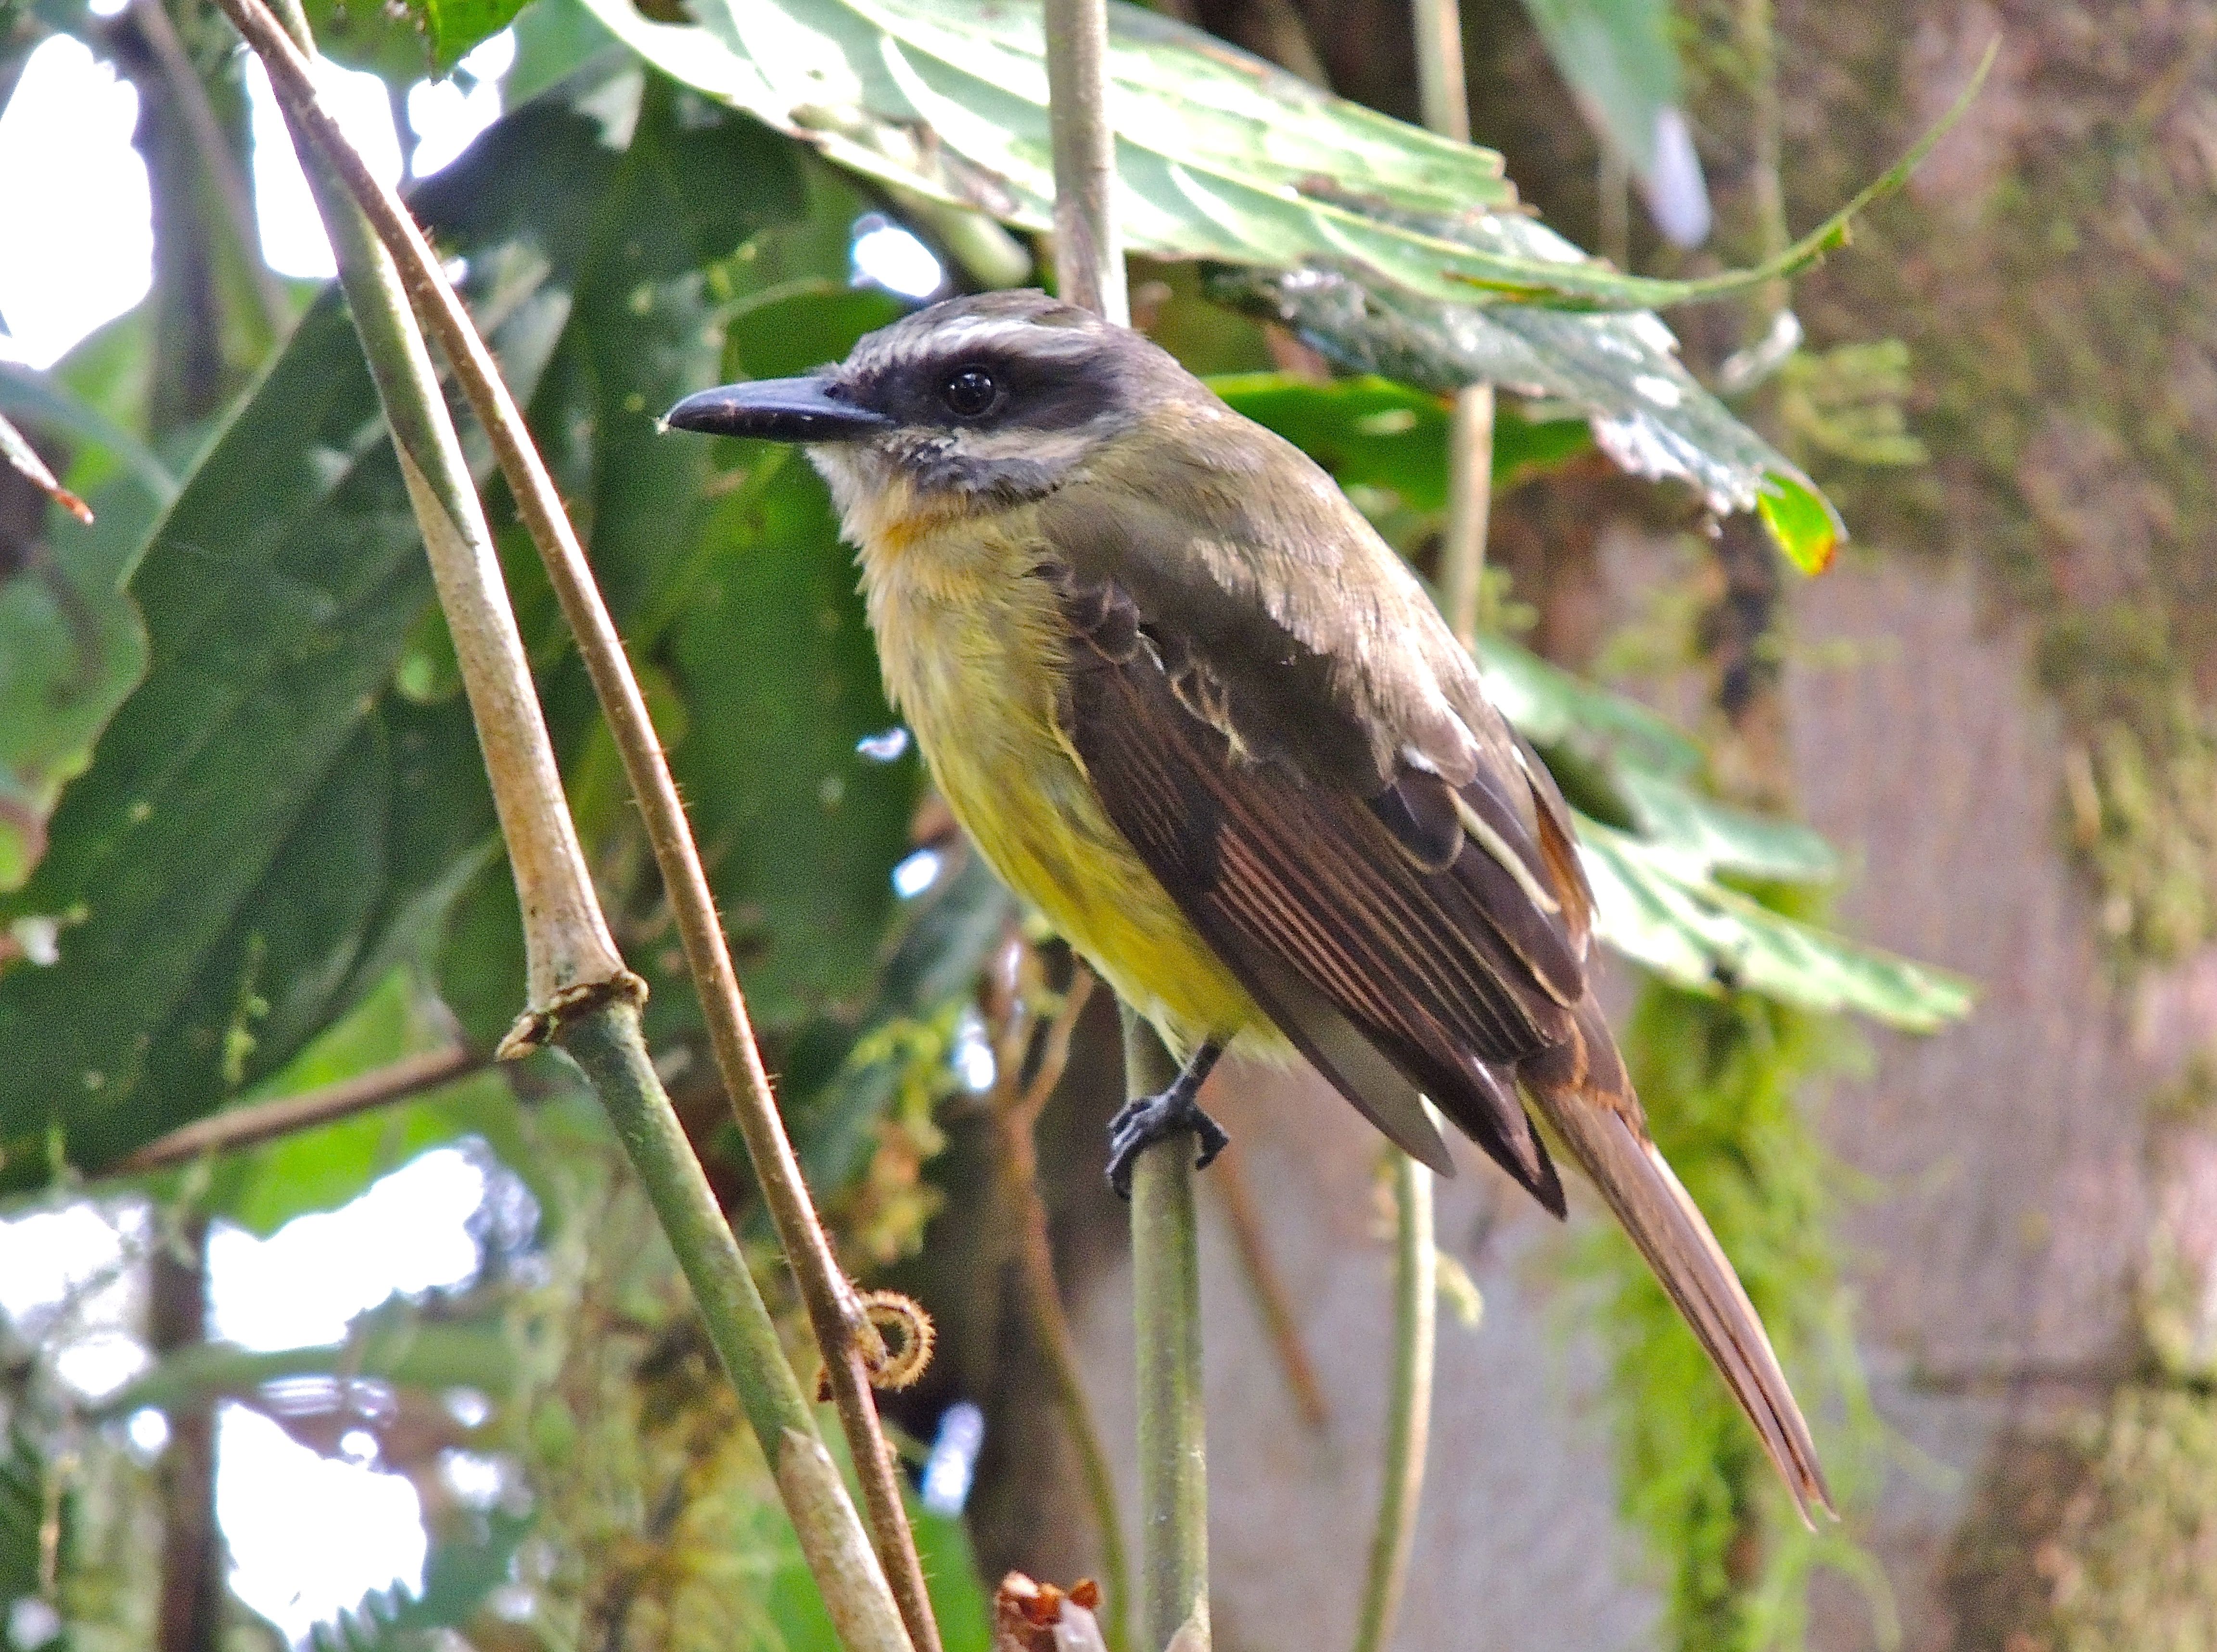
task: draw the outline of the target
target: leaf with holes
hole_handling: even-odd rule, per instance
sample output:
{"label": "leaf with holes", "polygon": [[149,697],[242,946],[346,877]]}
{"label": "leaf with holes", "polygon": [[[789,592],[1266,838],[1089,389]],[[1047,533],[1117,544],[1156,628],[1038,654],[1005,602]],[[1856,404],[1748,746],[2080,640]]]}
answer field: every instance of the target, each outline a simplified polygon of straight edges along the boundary
{"label": "leaf with holes", "polygon": [[[1822,566],[1838,525],[1809,480],[1709,398],[1677,361],[1674,340],[1652,315],[1569,314],[1563,308],[1633,310],[1731,288],[1634,280],[1591,260],[1518,208],[1496,156],[1362,109],[1176,22],[1123,5],[1111,6],[1111,112],[1118,125],[1122,228],[1133,252],[1220,262],[1245,270],[1229,291],[1285,318],[1342,363],[1440,390],[1480,379],[1564,403],[1590,421],[1603,449],[1638,474],[1685,479],[1720,510],[1765,509],[1784,546],[1802,567]],[[1051,223],[1052,182],[1038,10],[1018,3],[984,8],[944,0],[704,0],[697,24],[651,22],[628,0],[584,0],[606,25],[654,65],[880,182],[1041,231]],[[1796,268],[1845,233],[1834,221],[1785,263]]]}

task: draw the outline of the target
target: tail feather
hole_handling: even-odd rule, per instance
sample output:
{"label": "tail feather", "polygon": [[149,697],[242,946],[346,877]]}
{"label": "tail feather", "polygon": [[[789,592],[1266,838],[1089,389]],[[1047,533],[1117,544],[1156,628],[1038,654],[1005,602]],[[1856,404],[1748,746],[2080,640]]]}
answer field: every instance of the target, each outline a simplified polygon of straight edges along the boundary
{"label": "tail feather", "polygon": [[1701,1214],[1646,1133],[1642,1115],[1597,1007],[1590,996],[1578,1008],[1578,1036],[1567,1045],[1527,1063],[1519,1074],[1528,1094],[1565,1150],[1595,1185],[1695,1334],[1750,1421],[1806,1521],[1813,1507],[1832,1511],[1831,1499],[1806,1421],[1782,1372],[1760,1319]]}

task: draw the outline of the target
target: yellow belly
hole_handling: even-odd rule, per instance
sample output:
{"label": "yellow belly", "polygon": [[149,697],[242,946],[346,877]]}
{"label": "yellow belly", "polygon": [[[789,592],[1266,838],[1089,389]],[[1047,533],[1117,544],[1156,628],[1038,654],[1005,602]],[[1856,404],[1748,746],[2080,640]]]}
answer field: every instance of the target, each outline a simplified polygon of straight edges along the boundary
{"label": "yellow belly", "polygon": [[1244,1035],[1243,1047],[1274,1052],[1284,1041],[1103,813],[1088,777],[1056,722],[1055,695],[1065,647],[1052,593],[1028,570],[1033,560],[1014,534],[991,530],[954,536],[941,533],[864,541],[864,587],[890,697],[902,712],[948,806],[1004,882],[1037,909],[1130,1006],[1149,1018],[1181,1059],[1201,1040]]}

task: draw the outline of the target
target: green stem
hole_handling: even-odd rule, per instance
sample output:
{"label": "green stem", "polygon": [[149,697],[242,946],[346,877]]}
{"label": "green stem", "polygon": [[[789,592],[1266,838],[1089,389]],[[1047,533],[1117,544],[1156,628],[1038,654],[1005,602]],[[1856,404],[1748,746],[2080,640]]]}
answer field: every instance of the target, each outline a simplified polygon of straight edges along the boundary
{"label": "green stem", "polygon": [[1470,137],[1469,112],[1459,0],[1412,0],[1413,28],[1417,60],[1421,109],[1424,126],[1433,132],[1467,143]]}
{"label": "green stem", "polygon": [[[1181,1134],[1143,1151],[1135,1168],[1131,1201],[1136,1342],[1141,1537],[1139,1645],[1144,1652],[1157,1652],[1185,1634],[1178,1652],[1206,1652],[1211,1634],[1207,1589],[1207,1509],[1201,1334],[1193,1143]],[[1127,1094],[1135,1097],[1159,1093],[1176,1076],[1176,1068],[1150,1025],[1121,1005]]]}
{"label": "green stem", "polygon": [[1354,1645],[1356,1652],[1380,1652],[1390,1642],[1405,1579],[1423,1485],[1429,1433],[1436,1337],[1437,1285],[1431,1171],[1396,1149],[1393,1152],[1396,1233],[1394,1358],[1378,1513],[1371,1544],[1366,1585]]}
{"label": "green stem", "polygon": [[635,1004],[619,999],[560,1026],[557,1038],[596,1090],[678,1259],[709,1334],[786,1500],[809,1564],[847,1652],[908,1652],[911,1643],[880,1566],[817,1432],[813,1415],[782,1352],[776,1328],[645,1051]]}
{"label": "green stem", "polygon": [[1107,111],[1106,0],[1049,0],[1045,9],[1045,49],[1049,85],[1049,120],[1055,182],[1056,274],[1060,296],[1123,326],[1129,324],[1128,294],[1114,197],[1116,178],[1114,127]]}
{"label": "green stem", "polygon": [[[1751,179],[1760,256],[1766,262],[1783,256],[1793,241],[1782,196],[1782,117],[1779,89],[1772,0],[1740,0],[1738,23],[1741,47],[1748,65],[1755,156]],[[1764,284],[1757,293],[1757,310],[1763,324],[1786,309],[1791,301],[1788,282],[1782,277]]]}
{"label": "green stem", "polygon": [[1450,429],[1449,509],[1441,549],[1441,607],[1455,636],[1467,650],[1473,644],[1478,627],[1486,541],[1490,523],[1491,476],[1495,421],[1495,391],[1491,383],[1466,385],[1456,395]]}

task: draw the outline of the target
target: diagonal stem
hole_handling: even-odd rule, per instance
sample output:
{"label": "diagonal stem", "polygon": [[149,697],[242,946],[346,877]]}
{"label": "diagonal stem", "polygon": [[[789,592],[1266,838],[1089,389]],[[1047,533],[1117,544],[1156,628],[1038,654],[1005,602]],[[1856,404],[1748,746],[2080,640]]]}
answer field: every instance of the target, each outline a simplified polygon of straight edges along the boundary
{"label": "diagonal stem", "polygon": [[235,1151],[292,1133],[317,1127],[401,1101],[471,1076],[491,1064],[488,1056],[457,1045],[405,1057],[364,1074],[297,1094],[236,1106],[176,1128],[133,1153],[113,1168],[117,1175],[138,1174],[215,1154]]}
{"label": "diagonal stem", "polygon": [[161,0],[130,0],[127,16],[145,42],[170,98],[176,104],[213,186],[271,340],[281,342],[292,326],[292,307],[279,278],[264,261],[252,193],[232,146]]}
{"label": "diagonal stem", "polygon": [[[583,859],[481,507],[411,303],[429,311],[506,465],[517,496],[568,526],[522,422],[485,349],[405,209],[375,181],[318,98],[307,56],[313,47],[295,0],[287,0],[290,34],[260,0],[219,0],[227,14],[269,68],[337,252],[350,307],[376,379],[466,685],[525,917],[529,998],[526,1016],[503,1046],[510,1054],[559,1036],[588,1073],[647,1188],[781,1490],[818,1587],[849,1647],[878,1652],[936,1652],[937,1640],[913,1640],[894,1588],[871,1552],[763,1304],[638,1037],[639,983],[617,955]],[[639,719],[617,737],[652,731],[573,536],[561,572],[584,588],[565,592],[599,621],[600,665],[628,684]],[[723,1008],[745,1026],[734,983]],[[787,1189],[807,1208],[796,1170]],[[861,1439],[854,1454],[868,1485]],[[880,1447],[874,1460],[890,1478],[891,1466]]]}
{"label": "diagonal stem", "polygon": [[[491,445],[572,632],[621,757],[665,886],[726,1088],[776,1231],[809,1315],[861,1488],[877,1554],[888,1576],[917,1652],[939,1652],[939,1640],[892,1456],[868,1384],[872,1360],[882,1349],[836,1258],[809,1196],[760,1057],[712,894],[646,704],[562,503],[504,380],[420,229],[396,195],[370,173],[317,95],[306,62],[260,0],[218,0],[269,69],[280,98],[341,178],[392,257],[409,299],[438,339]],[[546,1041],[554,1021],[544,1016],[520,1024],[504,1047],[510,1051]]]}

